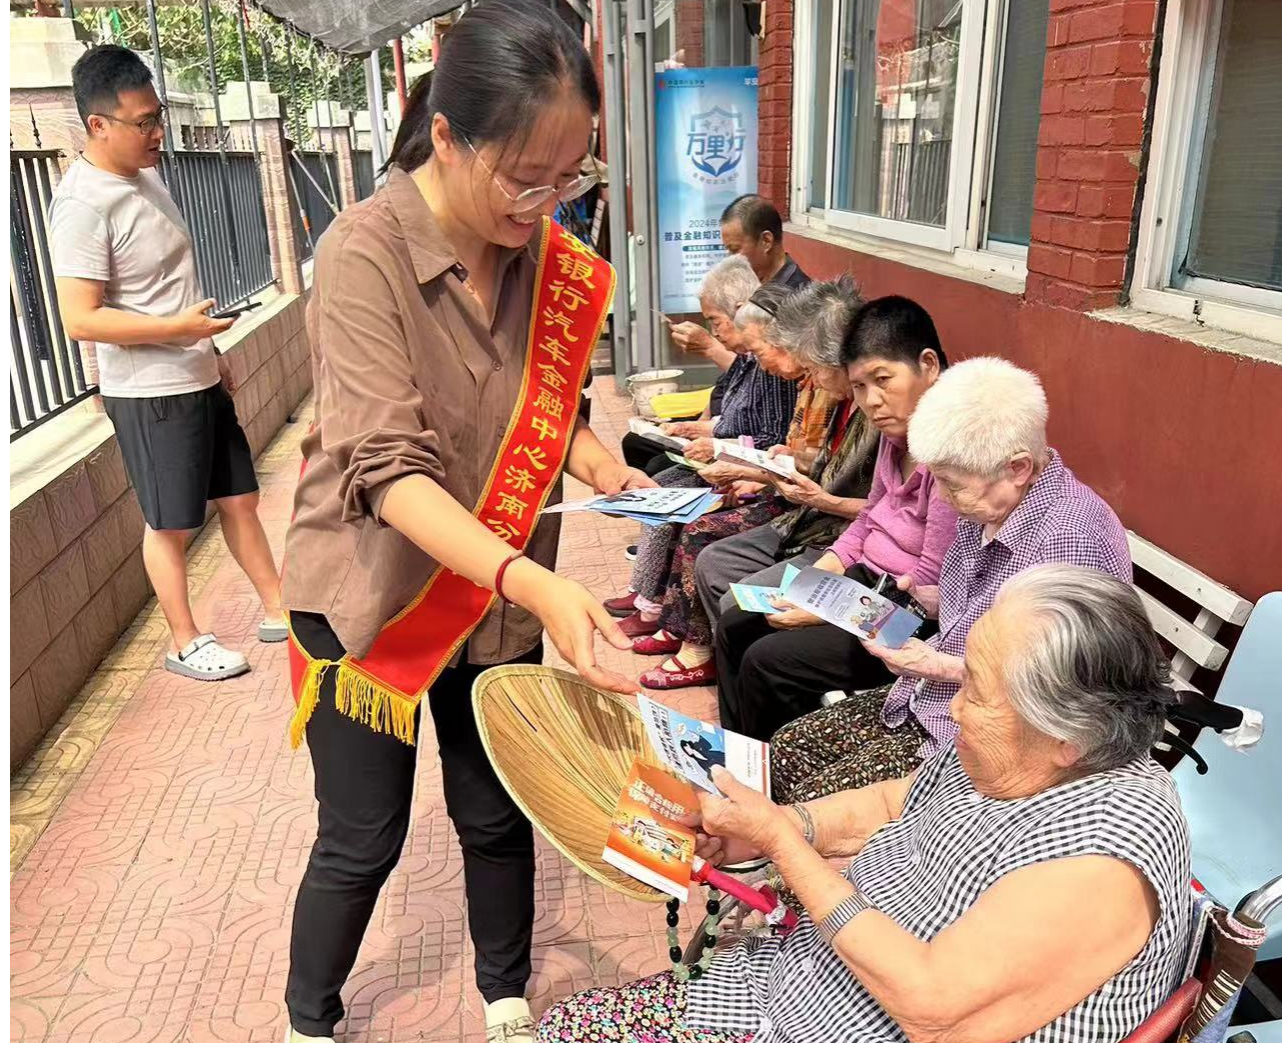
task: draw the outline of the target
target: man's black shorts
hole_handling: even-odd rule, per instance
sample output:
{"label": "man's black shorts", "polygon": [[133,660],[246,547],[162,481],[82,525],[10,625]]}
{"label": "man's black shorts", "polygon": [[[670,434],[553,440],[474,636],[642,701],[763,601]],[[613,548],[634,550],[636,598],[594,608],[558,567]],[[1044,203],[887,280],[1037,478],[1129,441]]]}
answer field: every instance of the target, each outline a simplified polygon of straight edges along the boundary
{"label": "man's black shorts", "polygon": [[147,524],[154,530],[191,530],[204,525],[207,502],[259,490],[249,444],[240,426],[230,397],[220,384],[196,393],[145,398],[103,397],[105,409],[114,426],[126,468]]}

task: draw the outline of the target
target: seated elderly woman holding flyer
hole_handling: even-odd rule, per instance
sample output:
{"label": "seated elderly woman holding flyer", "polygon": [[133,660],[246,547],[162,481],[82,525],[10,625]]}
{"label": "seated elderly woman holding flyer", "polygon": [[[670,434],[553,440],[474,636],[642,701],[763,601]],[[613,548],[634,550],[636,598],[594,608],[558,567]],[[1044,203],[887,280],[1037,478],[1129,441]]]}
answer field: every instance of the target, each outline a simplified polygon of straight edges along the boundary
{"label": "seated elderly woman holding flyer", "polygon": [[[728,390],[727,402],[738,396],[725,410],[716,430],[718,439],[749,433],[757,448],[793,445],[819,447],[835,404],[830,394],[812,389],[801,393],[806,375],[804,368],[775,345],[773,312],[795,291],[776,283],[760,287],[736,315],[736,327],[742,339],[737,343],[749,368],[744,391]],[[679,465],[654,476],[660,486],[716,486],[726,489],[728,512],[720,512],[713,523],[725,535],[767,522],[787,508],[787,503],[755,495],[761,487],[733,486],[740,479],[761,472],[744,472],[733,464],[712,461],[717,449],[712,438],[698,438],[684,449],[688,467]],[[619,626],[632,639],[656,633],[664,588],[682,528],[674,524],[648,528],[639,539],[628,592],[603,602],[608,611],[623,618]],[[778,389],[789,388],[787,419],[781,425],[783,403]],[[747,503],[738,503],[736,494],[743,494]]]}
{"label": "seated elderly woman holding flyer", "polygon": [[[1057,564],[1033,569],[1008,582],[992,607],[970,630],[961,687],[951,702],[956,736],[909,775],[803,804],[779,806],[716,768],[713,776],[724,797],[702,793],[701,855],[713,861],[768,856],[806,911],[791,933],[750,937],[716,954],[705,976],[681,982],[670,971],[621,986],[588,989],[546,1010],[535,1035],[542,1041],[599,1041],[1120,1040],[1158,1008],[1180,980],[1191,927],[1189,837],[1174,784],[1150,756],[1172,697],[1168,669],[1138,596],[1130,586],[1095,570]],[[834,856],[853,857],[843,873],[828,862]]]}
{"label": "seated elderly woman holding flyer", "polygon": [[[1068,563],[1100,570],[1126,582],[1132,578],[1126,531],[1110,507],[1066,467],[1056,451],[1046,446],[1047,401],[1037,376],[999,358],[976,358],[954,365],[921,400],[907,428],[909,452],[933,474],[939,495],[961,516],[955,540],[944,559],[937,588],[901,576],[899,584],[939,617],[939,632],[925,641],[914,637],[897,650],[866,642],[859,643],[865,654],[883,661],[898,678],[891,687],[860,692],[783,727],[771,738],[774,794],[798,800],[900,776],[952,739],[957,730],[948,709],[964,676],[962,654],[970,627],[992,604],[1003,584],[1025,569],[1045,563]],[[859,686],[836,672],[813,680],[818,692]]]}
{"label": "seated elderly woman holding flyer", "polygon": [[[832,573],[845,573],[871,589],[889,575],[888,597],[907,604],[909,595],[896,589],[895,577],[905,576],[921,587],[936,585],[943,557],[955,538],[957,514],[940,496],[931,473],[906,449],[906,432],[919,402],[938,380],[947,363],[931,318],[920,305],[899,296],[871,300],[857,311],[841,350],[856,402],[881,435],[872,488],[865,507],[829,550],[809,552],[743,580],[749,587],[778,585],[785,565],[808,565]],[[723,610],[717,622],[716,657],[720,720],[725,727],[765,741],[780,727],[819,706],[822,693],[834,687],[866,688],[890,682],[892,674],[856,637],[800,610],[764,613],[732,606]],[[717,545],[696,564],[697,575],[705,577],[740,550],[737,544],[753,545],[743,536],[726,548]]]}
{"label": "seated elderly woman holding flyer", "polygon": [[[871,483],[878,431],[852,402],[852,388],[839,355],[846,331],[861,301],[856,287],[848,275],[835,280],[814,282],[779,303],[771,337],[808,372],[809,388],[824,393],[835,404],[815,451],[806,448],[817,439],[804,430],[776,452],[792,457],[797,471],[809,477],[821,496],[792,494],[800,479],[776,490],[766,485],[758,509],[751,506],[738,520],[725,511],[709,515],[684,527],[664,581],[655,634],[633,638],[634,652],[669,657],[640,676],[641,685],[654,690],[709,684],[715,679],[711,625],[697,587],[696,566],[721,543],[747,540],[768,550],[769,560],[789,558],[816,547],[811,557],[817,557],[864,507]],[[799,410],[808,392],[799,395]]]}

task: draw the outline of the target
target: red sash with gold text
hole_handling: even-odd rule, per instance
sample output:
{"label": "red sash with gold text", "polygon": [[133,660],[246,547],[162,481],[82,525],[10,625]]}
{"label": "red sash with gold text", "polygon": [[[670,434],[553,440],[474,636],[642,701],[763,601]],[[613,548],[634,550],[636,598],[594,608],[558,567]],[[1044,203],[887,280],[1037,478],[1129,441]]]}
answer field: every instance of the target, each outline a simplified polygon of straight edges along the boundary
{"label": "red sash with gold text", "polygon": [[[613,297],[616,276],[611,265],[551,220],[544,219],[521,392],[494,463],[472,514],[514,548],[523,551],[567,459],[582,388]],[[414,716],[420,700],[489,611],[497,596],[457,574],[438,566],[414,601],[384,626],[366,657],[327,661],[311,658],[292,635],[289,645],[292,686],[297,707],[291,726],[291,742],[298,746],[317,701],[325,671],[336,670],[336,708],[378,731],[389,732],[408,743],[414,743]]]}

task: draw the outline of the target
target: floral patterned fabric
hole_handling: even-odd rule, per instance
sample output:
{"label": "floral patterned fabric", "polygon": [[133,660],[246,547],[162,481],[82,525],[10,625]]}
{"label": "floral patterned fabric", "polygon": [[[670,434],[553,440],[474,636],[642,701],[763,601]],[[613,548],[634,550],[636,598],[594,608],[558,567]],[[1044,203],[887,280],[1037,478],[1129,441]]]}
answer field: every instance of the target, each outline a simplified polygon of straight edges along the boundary
{"label": "floral patterned fabric", "polygon": [[670,1042],[674,1044],[717,1044],[721,1042],[748,1041],[749,1037],[731,1037],[690,1028],[685,1025],[686,984],[677,981],[671,972],[667,971],[616,987],[598,987],[582,991],[551,1007],[543,1014],[536,1031],[536,1040],[544,1042]]}

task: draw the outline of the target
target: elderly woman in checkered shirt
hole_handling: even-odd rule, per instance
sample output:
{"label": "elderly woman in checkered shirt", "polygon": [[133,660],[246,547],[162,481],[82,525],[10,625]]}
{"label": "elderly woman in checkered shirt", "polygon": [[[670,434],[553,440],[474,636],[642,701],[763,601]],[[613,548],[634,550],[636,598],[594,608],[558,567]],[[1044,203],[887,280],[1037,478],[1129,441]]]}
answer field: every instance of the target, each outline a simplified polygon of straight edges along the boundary
{"label": "elderly woman in checkered shirt", "polygon": [[[587,1041],[1120,1040],[1159,1007],[1180,979],[1191,930],[1189,834],[1172,781],[1150,756],[1173,697],[1167,664],[1135,590],[1105,573],[1071,565],[1045,565],[1007,581],[992,608],[969,630],[959,688],[949,704],[957,735],[909,775],[803,804],[778,805],[714,769],[725,798],[702,793],[701,854],[715,861],[768,856],[806,911],[789,936],[752,936],[716,954],[706,975],[694,980],[665,973],[619,987],[584,991],[543,1014],[538,1039]],[[843,873],[828,860],[853,856]]]}
{"label": "elderly woman in checkered shirt", "polygon": [[[917,587],[907,575],[898,583],[938,618],[939,631],[926,640],[913,639],[897,650],[862,642],[859,650],[881,659],[897,678],[893,685],[857,692],[835,705],[808,714],[780,728],[772,738],[772,779],[777,799],[800,800],[905,775],[924,758],[948,743],[958,730],[948,711],[964,675],[962,655],[970,627],[990,608],[1003,586],[1024,570],[1053,562],[1094,568],[1126,582],[1132,577],[1126,530],[1108,504],[1076,476],[1047,441],[1048,404],[1038,377],[1000,358],[983,357],[955,364],[923,395],[908,425],[908,448],[914,460],[931,471],[939,496],[959,514],[955,539],[941,563],[938,586]],[[822,689],[852,688],[837,674]]]}

